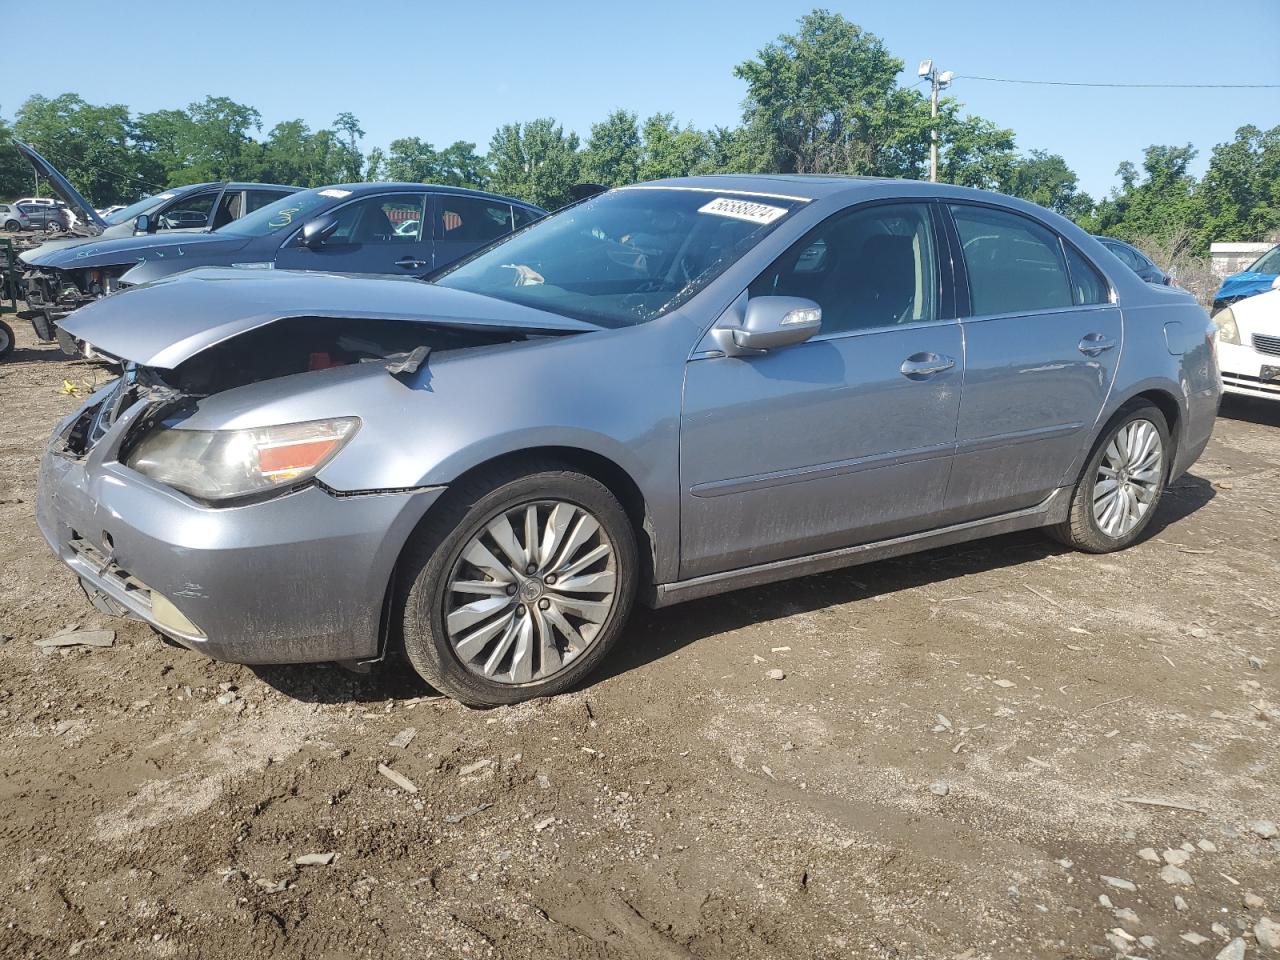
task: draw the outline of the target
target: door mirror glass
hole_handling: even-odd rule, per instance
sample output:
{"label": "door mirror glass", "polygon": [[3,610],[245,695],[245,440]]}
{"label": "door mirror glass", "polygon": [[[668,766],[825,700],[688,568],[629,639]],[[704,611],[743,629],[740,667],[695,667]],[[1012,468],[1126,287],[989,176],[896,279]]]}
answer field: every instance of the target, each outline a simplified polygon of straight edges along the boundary
{"label": "door mirror glass", "polygon": [[156,232],[158,224],[149,214],[140,214],[135,221],[135,230],[137,233],[148,234]]}
{"label": "door mirror glass", "polygon": [[748,299],[741,325],[723,329],[729,336],[719,338],[728,355],[743,355],[766,351],[804,342],[819,332],[822,324],[822,311],[817,303],[806,298],[783,296],[759,296]]}
{"label": "door mirror glass", "polygon": [[300,245],[312,249],[317,249],[323,246],[325,241],[334,233],[339,224],[338,220],[331,216],[320,216],[305,223],[300,234]]}

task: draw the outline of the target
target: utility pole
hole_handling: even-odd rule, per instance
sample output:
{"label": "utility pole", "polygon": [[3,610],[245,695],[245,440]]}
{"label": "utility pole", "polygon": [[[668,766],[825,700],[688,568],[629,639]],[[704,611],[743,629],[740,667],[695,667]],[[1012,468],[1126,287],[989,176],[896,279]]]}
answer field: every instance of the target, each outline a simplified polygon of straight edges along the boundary
{"label": "utility pole", "polygon": [[936,70],[931,59],[922,60],[918,69],[918,77],[930,79],[931,85],[931,111],[930,182],[937,182],[938,158],[938,135],[937,124],[939,91],[948,87],[955,76],[953,71],[940,72]]}

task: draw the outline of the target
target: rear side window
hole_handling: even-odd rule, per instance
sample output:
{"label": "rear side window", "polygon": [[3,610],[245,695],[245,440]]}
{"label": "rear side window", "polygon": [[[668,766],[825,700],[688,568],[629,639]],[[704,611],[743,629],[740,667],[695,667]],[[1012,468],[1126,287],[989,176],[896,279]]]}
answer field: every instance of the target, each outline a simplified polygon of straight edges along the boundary
{"label": "rear side window", "polygon": [[250,213],[290,194],[278,191],[258,190],[250,190],[245,193],[247,199],[244,213]]}
{"label": "rear side window", "polygon": [[968,279],[971,305],[970,314],[976,316],[1023,313],[1071,307],[1074,303],[1072,289],[1062,245],[1057,235],[1032,220],[1009,212],[968,205],[950,205],[960,240]]}
{"label": "rear side window", "polygon": [[1110,295],[1106,280],[1098,270],[1069,244],[1064,244],[1070,275],[1073,304],[1078,305],[1109,303]]}
{"label": "rear side window", "polygon": [[525,208],[517,206],[512,207],[514,218],[514,227],[518,229],[538,219],[541,215]]}
{"label": "rear side window", "polygon": [[438,241],[471,243],[476,244],[487,243],[511,232],[511,205],[472,197],[442,194],[436,197],[435,237]]}

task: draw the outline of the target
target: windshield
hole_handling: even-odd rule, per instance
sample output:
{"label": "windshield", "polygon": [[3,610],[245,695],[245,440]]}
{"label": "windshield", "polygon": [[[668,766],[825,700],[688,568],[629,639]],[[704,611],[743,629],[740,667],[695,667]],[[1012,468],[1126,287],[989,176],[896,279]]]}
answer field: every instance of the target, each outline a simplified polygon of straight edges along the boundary
{"label": "windshield", "polygon": [[1248,268],[1249,272],[1253,272],[1267,274],[1280,274],[1280,245],[1269,251],[1256,261]]}
{"label": "windshield", "polygon": [[439,285],[494,297],[612,328],[644,323],[674,308],[717,276],[803,204],[803,200],[759,196],[716,190],[663,188],[625,188],[605,193],[557,213],[436,277]]}
{"label": "windshield", "polygon": [[347,197],[351,191],[334,188],[326,188],[291,194],[264,206],[216,230],[219,235],[230,235],[244,237],[262,237],[300,224],[306,217],[320,208],[333,205],[335,201]]}
{"label": "windshield", "polygon": [[130,221],[134,219],[141,214],[149,212],[153,208],[177,195],[177,191],[167,191],[162,193],[149,196],[104,217],[104,221],[108,226],[112,226]]}

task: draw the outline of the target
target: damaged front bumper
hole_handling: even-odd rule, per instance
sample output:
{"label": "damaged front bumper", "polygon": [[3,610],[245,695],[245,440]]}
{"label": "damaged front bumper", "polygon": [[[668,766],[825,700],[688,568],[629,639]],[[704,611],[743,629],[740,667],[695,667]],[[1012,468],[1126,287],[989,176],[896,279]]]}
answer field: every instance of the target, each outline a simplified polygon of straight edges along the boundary
{"label": "damaged front bumper", "polygon": [[36,516],[41,532],[60,559],[76,574],[95,605],[108,612],[140,618],[180,644],[216,659],[249,664],[365,660],[380,656],[382,626],[395,562],[410,533],[444,488],[340,495],[316,484],[254,503],[218,508],[203,505],[124,466],[117,458],[122,439],[148,404],[141,399],[124,412],[84,454],[77,454],[68,447],[68,435],[111,396],[104,390],[60,425],[43,456],[38,482]]}
{"label": "damaged front bumper", "polygon": [[45,342],[57,341],[65,353],[75,356],[81,355],[81,345],[59,327],[58,322],[80,308],[120,289],[118,276],[130,267],[72,271],[48,267],[27,267],[22,274],[22,282],[33,328],[38,338]]}

